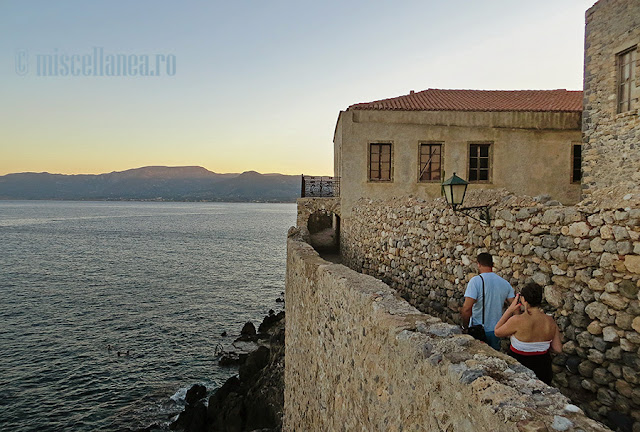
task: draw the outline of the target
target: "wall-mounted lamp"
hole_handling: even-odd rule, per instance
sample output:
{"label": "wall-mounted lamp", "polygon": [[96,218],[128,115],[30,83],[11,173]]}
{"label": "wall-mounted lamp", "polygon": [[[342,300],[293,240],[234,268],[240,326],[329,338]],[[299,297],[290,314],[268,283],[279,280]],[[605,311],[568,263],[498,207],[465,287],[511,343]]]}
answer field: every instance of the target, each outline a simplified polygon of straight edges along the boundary
{"label": "wall-mounted lamp", "polygon": [[[454,212],[459,212],[475,220],[488,224],[490,223],[489,206],[462,207],[463,202],[466,194],[466,190],[469,183],[456,175],[454,171],[453,176],[443,182],[442,187],[445,198],[447,202],[452,208]],[[472,214],[472,212],[476,213],[477,217]]]}

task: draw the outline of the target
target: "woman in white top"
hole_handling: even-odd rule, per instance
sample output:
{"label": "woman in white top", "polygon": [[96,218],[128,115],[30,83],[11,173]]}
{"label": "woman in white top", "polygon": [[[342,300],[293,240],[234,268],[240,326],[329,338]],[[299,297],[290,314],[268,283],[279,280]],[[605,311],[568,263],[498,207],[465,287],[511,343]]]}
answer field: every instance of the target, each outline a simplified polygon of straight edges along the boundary
{"label": "woman in white top", "polygon": [[507,309],[495,327],[495,336],[500,337],[511,337],[510,355],[517,359],[520,363],[534,371],[537,377],[545,383],[550,384],[552,379],[551,359],[548,350],[558,353],[562,351],[561,335],[558,327],[553,318],[545,314],[540,308],[542,300],[542,288],[534,282],[526,285]]}

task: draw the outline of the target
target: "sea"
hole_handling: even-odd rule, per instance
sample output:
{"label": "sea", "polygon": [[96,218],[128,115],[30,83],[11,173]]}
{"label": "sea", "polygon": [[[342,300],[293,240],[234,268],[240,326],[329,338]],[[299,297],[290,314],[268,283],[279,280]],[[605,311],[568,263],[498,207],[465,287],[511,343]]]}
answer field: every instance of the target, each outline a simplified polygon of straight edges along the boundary
{"label": "sea", "polygon": [[133,431],[152,426],[151,430],[168,430],[169,423],[183,408],[186,391],[194,384],[204,384],[211,393],[238,369],[218,366],[218,349],[230,350],[244,323],[250,320],[257,326],[271,309],[276,313],[284,308],[282,301],[284,288],[287,230],[296,220],[296,204],[125,202],[0,201],[0,430],[16,432],[37,431]]}

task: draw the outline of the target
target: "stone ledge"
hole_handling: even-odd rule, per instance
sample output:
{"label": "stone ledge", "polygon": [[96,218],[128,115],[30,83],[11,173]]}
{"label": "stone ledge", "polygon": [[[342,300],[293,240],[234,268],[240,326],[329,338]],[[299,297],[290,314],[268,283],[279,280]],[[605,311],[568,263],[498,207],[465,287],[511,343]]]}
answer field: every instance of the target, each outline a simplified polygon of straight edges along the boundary
{"label": "stone ledge", "polygon": [[[459,329],[434,317],[420,313],[380,280],[322,260],[311,246],[297,239],[295,231],[288,242],[287,279],[287,345],[285,383],[285,430],[330,430],[337,424],[355,424],[376,429],[376,425],[385,424],[385,430],[415,429],[420,430],[469,430],[469,424],[476,431],[563,430],[608,431],[606,427],[588,418],[556,389],[537,380],[533,374],[510,357],[495,351],[466,335],[461,335]],[[300,385],[310,385],[307,370],[316,370],[313,393],[300,390]],[[344,407],[358,408],[362,412],[355,412]],[[317,328],[317,333],[300,330]],[[342,405],[335,406],[338,395]],[[333,363],[340,358],[346,364]],[[331,341],[321,340],[325,334]],[[291,318],[289,310],[297,311]]]}

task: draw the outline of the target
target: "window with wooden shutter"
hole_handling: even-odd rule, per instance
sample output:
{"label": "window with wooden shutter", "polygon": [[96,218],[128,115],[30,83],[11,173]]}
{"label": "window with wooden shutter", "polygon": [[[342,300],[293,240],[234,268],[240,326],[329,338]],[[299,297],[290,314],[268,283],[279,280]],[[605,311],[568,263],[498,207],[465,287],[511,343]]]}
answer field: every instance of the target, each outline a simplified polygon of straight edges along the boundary
{"label": "window with wooden shutter", "polygon": [[391,153],[392,147],[391,143],[371,143],[369,150],[369,180],[374,181],[391,181],[391,176],[392,162],[391,158],[392,152]]}
{"label": "window with wooden shutter", "polygon": [[637,47],[633,47],[617,55],[618,71],[618,99],[617,112],[622,113],[637,108],[637,99],[634,94],[636,84],[635,80],[636,56]]}
{"label": "window with wooden shutter", "polygon": [[442,157],[442,143],[420,143],[419,164],[419,181],[441,181]]}

